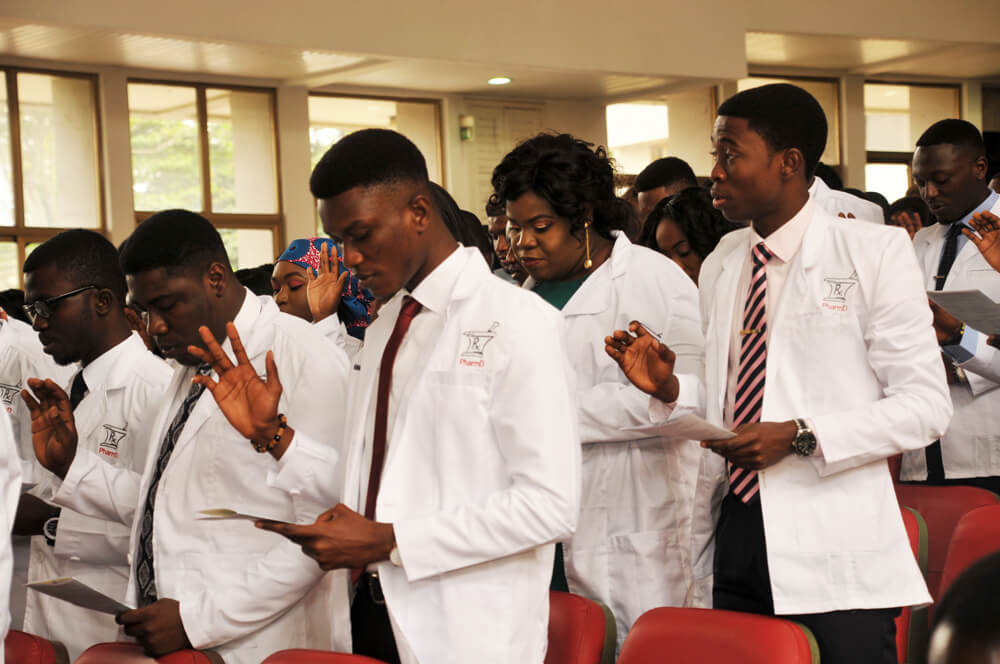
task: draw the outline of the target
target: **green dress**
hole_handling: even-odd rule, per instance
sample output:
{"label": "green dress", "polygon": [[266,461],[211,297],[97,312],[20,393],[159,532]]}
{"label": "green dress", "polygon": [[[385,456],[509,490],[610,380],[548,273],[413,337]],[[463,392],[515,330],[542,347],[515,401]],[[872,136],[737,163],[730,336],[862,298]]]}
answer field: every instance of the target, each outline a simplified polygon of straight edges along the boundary
{"label": "green dress", "polygon": [[[580,280],[539,282],[533,290],[547,302],[561,311],[586,279],[586,277]],[[565,571],[563,548],[561,543],[557,543],[556,547],[553,573],[550,585],[550,590],[569,592]]]}

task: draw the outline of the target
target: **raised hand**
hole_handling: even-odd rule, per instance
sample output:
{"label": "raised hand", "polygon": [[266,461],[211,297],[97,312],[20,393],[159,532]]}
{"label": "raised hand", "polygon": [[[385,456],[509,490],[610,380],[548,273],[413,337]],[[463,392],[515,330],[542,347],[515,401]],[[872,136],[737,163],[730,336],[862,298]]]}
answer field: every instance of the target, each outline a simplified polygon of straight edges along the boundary
{"label": "raised hand", "polygon": [[912,240],[917,232],[923,228],[923,221],[918,213],[901,212],[892,217],[892,223],[905,229]]}
{"label": "raised hand", "polygon": [[963,234],[973,242],[984,258],[994,270],[1000,271],[1000,218],[988,211],[984,211],[973,215],[970,225],[977,233],[962,229]]}
{"label": "raised hand", "polygon": [[78,436],[73,415],[68,396],[52,379],[29,378],[27,382],[29,389],[22,390],[21,396],[30,411],[33,448],[39,462],[47,469],[59,477],[64,478],[74,458],[78,443]]}
{"label": "raised hand", "polygon": [[337,276],[337,255],[332,245],[320,249],[320,262],[317,275],[314,276],[311,270],[306,270],[308,282],[306,288],[307,303],[315,323],[335,313],[339,305],[343,291],[349,277],[348,271]]}
{"label": "raised hand", "polygon": [[219,377],[217,382],[207,375],[196,376],[192,381],[204,385],[212,394],[221,410],[231,424],[242,435],[253,442],[265,442],[271,440],[279,428],[277,408],[283,390],[272,352],[268,351],[266,358],[266,381],[261,379],[250,362],[234,324],[230,322],[225,326],[237,362],[235,366],[206,326],[199,327],[199,333],[206,347],[188,346],[189,353],[203,362],[209,364]]}
{"label": "raised hand", "polygon": [[673,372],[676,356],[668,347],[653,336],[638,321],[633,321],[628,328],[631,333],[621,330],[614,331],[612,335],[605,338],[605,349],[608,355],[616,361],[628,379],[639,389],[667,403],[676,401],[679,391],[679,384]]}

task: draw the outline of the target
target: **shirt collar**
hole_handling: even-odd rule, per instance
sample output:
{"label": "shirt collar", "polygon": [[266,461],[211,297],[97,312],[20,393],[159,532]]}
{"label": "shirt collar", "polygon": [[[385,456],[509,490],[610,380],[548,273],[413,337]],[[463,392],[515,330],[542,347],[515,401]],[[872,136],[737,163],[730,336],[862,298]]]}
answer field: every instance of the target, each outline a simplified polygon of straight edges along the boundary
{"label": "shirt collar", "polygon": [[784,263],[790,262],[800,249],[805,234],[814,215],[814,199],[810,196],[800,210],[788,221],[766,238],[762,238],[751,225],[751,230],[749,237],[751,250],[757,243],[764,242],[768,249],[773,255]]}
{"label": "shirt collar", "polygon": [[133,336],[139,343],[143,343],[136,333],[131,333],[127,338],[102,354],[82,369],[83,377],[89,391],[93,392],[104,387],[107,383],[110,373],[120,360],[122,355],[126,352],[128,345],[133,341]]}
{"label": "shirt collar", "polygon": [[991,191],[991,193],[975,208],[957,222],[961,225],[968,226],[974,214],[992,210],[1000,198],[1000,194]]}
{"label": "shirt collar", "polygon": [[474,253],[478,253],[478,249],[471,247],[464,249],[457,245],[455,250],[418,284],[412,292],[403,291],[421,303],[422,307],[436,313],[440,314],[444,312],[450,302],[453,291],[468,261]]}

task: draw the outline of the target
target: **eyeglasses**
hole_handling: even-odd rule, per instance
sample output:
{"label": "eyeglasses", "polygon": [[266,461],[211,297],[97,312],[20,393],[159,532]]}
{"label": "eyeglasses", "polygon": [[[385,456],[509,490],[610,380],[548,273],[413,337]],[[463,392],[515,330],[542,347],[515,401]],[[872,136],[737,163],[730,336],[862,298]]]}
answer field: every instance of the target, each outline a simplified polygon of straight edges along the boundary
{"label": "eyeglasses", "polygon": [[98,289],[97,285],[88,285],[54,297],[38,300],[30,304],[25,304],[23,308],[26,314],[32,323],[38,318],[49,319],[52,314],[52,309],[54,304],[64,299],[91,289]]}

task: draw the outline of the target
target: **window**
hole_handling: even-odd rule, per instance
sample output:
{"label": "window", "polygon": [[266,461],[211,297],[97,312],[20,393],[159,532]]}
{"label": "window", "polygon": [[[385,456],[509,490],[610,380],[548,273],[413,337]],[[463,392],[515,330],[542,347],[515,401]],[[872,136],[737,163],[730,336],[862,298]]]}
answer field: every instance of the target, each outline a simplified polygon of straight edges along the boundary
{"label": "window", "polygon": [[104,229],[96,103],[96,77],[87,75],[0,68],[0,225],[0,289],[21,287],[21,265],[30,249],[62,230],[78,228]]}
{"label": "window", "polygon": [[828,126],[827,143],[826,148],[821,157],[822,162],[831,166],[837,166],[841,165],[840,150],[840,130],[838,81],[833,79],[807,78],[774,78],[753,76],[739,81],[737,86],[739,91],[774,83],[789,83],[802,88],[814,96],[817,100],[825,113]]}
{"label": "window", "polygon": [[128,85],[134,204],[137,223],[159,210],[179,207],[199,212],[219,228],[234,270],[273,262],[283,240],[277,170],[275,124],[275,99],[273,90],[131,80]]}
{"label": "window", "polygon": [[666,156],[677,156],[688,162],[697,175],[708,176],[712,167],[710,156],[710,140],[715,114],[715,95],[713,89],[700,89],[667,95],[647,102],[612,104],[607,107],[608,146],[619,173],[633,175],[638,174],[651,162]]}
{"label": "window", "polygon": [[890,83],[866,83],[864,87],[867,162],[865,172],[867,190],[880,192],[891,202],[904,196],[912,183],[910,164],[917,139],[932,124],[941,119],[960,116],[959,89],[954,86],[910,85]]}

